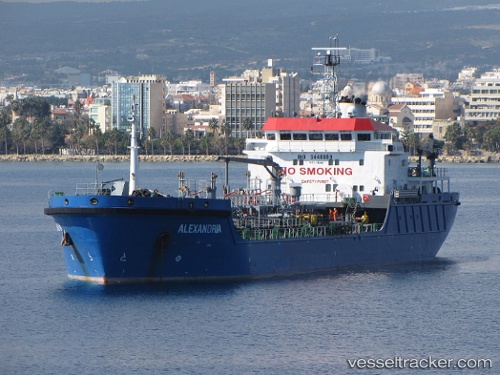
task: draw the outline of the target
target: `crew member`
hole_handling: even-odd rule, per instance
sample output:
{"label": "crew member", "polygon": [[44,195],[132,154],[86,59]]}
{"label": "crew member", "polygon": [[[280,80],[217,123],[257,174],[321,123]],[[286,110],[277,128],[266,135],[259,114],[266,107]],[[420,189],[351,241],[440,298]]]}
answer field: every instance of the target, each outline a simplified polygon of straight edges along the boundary
{"label": "crew member", "polygon": [[330,221],[337,221],[337,216],[338,212],[336,208],[332,209],[334,210],[330,209],[329,210],[329,217]]}

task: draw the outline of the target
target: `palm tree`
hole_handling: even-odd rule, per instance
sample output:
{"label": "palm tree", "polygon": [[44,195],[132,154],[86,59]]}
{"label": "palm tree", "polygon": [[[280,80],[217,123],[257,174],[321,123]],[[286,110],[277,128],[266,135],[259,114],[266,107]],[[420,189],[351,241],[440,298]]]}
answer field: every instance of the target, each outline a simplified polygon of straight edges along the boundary
{"label": "palm tree", "polygon": [[224,142],[222,138],[218,137],[210,137],[211,144],[214,149],[215,149],[217,154],[222,154],[222,150],[224,149]]}
{"label": "palm tree", "polygon": [[241,154],[242,151],[245,147],[245,140],[242,138],[237,138],[233,140],[233,144],[237,149],[239,154]]}
{"label": "palm tree", "polygon": [[156,132],[154,128],[153,127],[149,127],[147,132],[147,136],[149,141],[151,145],[151,155],[154,155],[154,140],[156,136]]}
{"label": "palm tree", "polygon": [[108,136],[108,140],[106,143],[109,148],[111,148],[110,146],[114,147],[114,155],[118,155],[118,145],[121,138],[121,134],[120,131],[115,128],[114,128],[109,132],[105,132]]}
{"label": "palm tree", "polygon": [[188,129],[184,134],[185,142],[188,148],[188,155],[191,155],[191,145],[193,144],[194,138],[194,133],[192,129]]}
{"label": "palm tree", "polygon": [[224,137],[225,153],[227,156],[228,152],[228,141],[232,131],[232,128],[230,124],[225,122],[224,122],[221,129]]}
{"label": "palm tree", "polygon": [[206,151],[206,155],[208,156],[209,155],[209,151],[211,144],[211,138],[206,135],[200,139],[200,141],[199,146]]}
{"label": "palm tree", "polygon": [[95,151],[96,155],[99,155],[100,149],[100,145],[102,138],[103,135],[101,131],[100,127],[95,127],[92,134],[91,138],[93,138],[93,140],[95,147]]}
{"label": "palm tree", "polygon": [[166,152],[168,144],[166,137],[167,136],[164,136],[160,138],[159,143],[161,147],[162,145],[163,151],[163,155],[166,155]]}
{"label": "palm tree", "polygon": [[245,131],[246,135],[246,138],[250,137],[249,136],[249,131],[252,127],[253,124],[251,119],[247,117],[247,118],[244,119],[242,123],[242,126]]}
{"label": "palm tree", "polygon": [[171,156],[173,153],[173,149],[175,142],[175,138],[176,138],[174,133],[172,130],[168,130],[165,136],[165,141],[168,145],[169,146],[170,154]]}
{"label": "palm tree", "polygon": [[217,118],[212,118],[209,122],[209,128],[214,135],[215,135],[219,127],[219,123]]}
{"label": "palm tree", "polygon": [[495,127],[490,128],[490,130],[486,132],[485,137],[485,148],[489,151],[493,152],[497,152],[500,151],[500,127],[497,126]]}

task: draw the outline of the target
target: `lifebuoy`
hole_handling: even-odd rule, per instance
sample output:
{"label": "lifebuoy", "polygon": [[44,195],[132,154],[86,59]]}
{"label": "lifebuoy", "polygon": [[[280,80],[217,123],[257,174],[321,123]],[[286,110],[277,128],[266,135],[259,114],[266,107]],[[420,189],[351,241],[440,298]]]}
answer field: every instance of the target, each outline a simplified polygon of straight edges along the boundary
{"label": "lifebuoy", "polygon": [[364,194],[363,197],[363,202],[369,202],[370,200],[370,195],[366,194]]}

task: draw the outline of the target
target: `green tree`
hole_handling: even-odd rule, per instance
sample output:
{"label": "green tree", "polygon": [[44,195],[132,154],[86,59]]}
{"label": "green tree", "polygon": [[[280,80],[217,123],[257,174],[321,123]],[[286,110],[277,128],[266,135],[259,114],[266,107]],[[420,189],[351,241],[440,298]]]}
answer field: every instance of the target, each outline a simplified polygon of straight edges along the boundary
{"label": "green tree", "polygon": [[0,140],[2,140],[5,147],[5,154],[8,154],[8,139],[10,134],[9,125],[11,122],[11,117],[9,107],[5,108],[0,111]]}
{"label": "green tree", "polygon": [[107,147],[110,153],[113,152],[114,156],[118,154],[119,146],[123,138],[123,134],[118,130],[115,128],[110,131],[105,133],[105,136],[103,140],[105,147]]}
{"label": "green tree", "polygon": [[163,148],[164,150],[164,154],[166,154],[166,149],[169,148],[170,155],[174,154],[173,153],[173,149],[176,137],[172,130],[168,130],[164,136],[160,139],[160,144]]}
{"label": "green tree", "polygon": [[78,99],[74,102],[73,109],[73,110],[75,114],[77,117],[81,117],[82,115],[83,108],[83,104]]}
{"label": "green tree", "polygon": [[418,136],[414,133],[413,128],[410,123],[406,122],[403,122],[403,128],[399,135],[400,139],[403,143],[405,146],[406,150],[407,150],[413,155],[415,154],[415,150],[418,143]]}
{"label": "green tree", "polygon": [[484,148],[489,151],[494,152],[500,152],[500,126],[495,126],[485,133],[484,138]]}
{"label": "green tree", "polygon": [[26,155],[26,143],[30,136],[31,130],[31,126],[27,118],[23,116],[16,119],[13,124],[12,134],[12,138],[16,146],[16,154],[19,155],[19,148],[22,143],[23,146],[23,151]]}
{"label": "green tree", "polygon": [[222,152],[224,148],[224,141],[222,138],[218,137],[210,137],[211,143],[212,148],[216,151],[217,154],[222,154]]}
{"label": "green tree", "polygon": [[19,116],[23,116],[28,118],[31,120],[35,118],[42,117],[46,117],[50,116],[50,105],[45,99],[40,97],[31,96],[24,99],[16,100],[11,103],[11,107],[14,112]]}
{"label": "green tree", "polygon": [[51,121],[49,117],[39,117],[33,122],[33,126],[31,134],[31,137],[33,141],[35,149],[35,153],[38,153],[37,145],[39,141],[40,142],[43,155],[45,152],[45,141],[47,137],[48,132],[52,125]]}
{"label": "green tree", "polygon": [[245,147],[245,139],[241,138],[237,138],[233,140],[233,145],[237,150],[240,155]]}
{"label": "green tree", "polygon": [[156,132],[154,128],[153,127],[149,127],[149,128],[147,131],[147,138],[151,148],[151,155],[154,155],[154,143],[156,136]]}
{"label": "green tree", "polygon": [[163,155],[166,155],[167,150],[168,146],[168,142],[167,141],[166,136],[164,136],[160,138],[159,143],[161,147],[162,145],[163,151]]}
{"label": "green tree", "polygon": [[211,118],[209,122],[209,128],[214,136],[216,135],[219,128],[219,122],[217,118]]}
{"label": "green tree", "polygon": [[187,129],[184,134],[184,140],[188,149],[188,155],[191,155],[191,149],[193,144],[195,140],[194,133],[192,129]]}
{"label": "green tree", "polygon": [[62,123],[56,122],[57,123],[52,123],[52,125],[48,130],[47,135],[48,141],[53,149],[63,147],[65,146],[65,137],[67,133],[66,127]]}
{"label": "green tree", "polygon": [[205,152],[207,156],[209,155],[209,151],[211,146],[211,138],[214,138],[207,135],[204,135],[200,140],[199,145]]}
{"label": "green tree", "polygon": [[245,131],[246,137],[247,139],[249,136],[249,132],[252,128],[253,124],[251,119],[247,117],[243,121],[242,126]]}
{"label": "green tree", "polygon": [[222,125],[221,129],[224,140],[225,154],[226,156],[228,153],[228,148],[229,138],[231,134],[232,130],[232,128],[230,124],[226,122],[225,121]]}
{"label": "green tree", "polygon": [[103,138],[103,135],[99,127],[95,127],[92,131],[92,134],[88,137],[89,141],[88,146],[89,144],[89,148],[93,148],[95,152],[96,155],[99,155],[100,151],[100,146],[102,142]]}
{"label": "green tree", "polygon": [[460,124],[455,122],[454,124],[450,125],[447,129],[444,137],[447,142],[448,152],[449,153],[454,151],[463,149],[464,144],[467,140]]}
{"label": "green tree", "polygon": [[175,138],[174,144],[174,148],[178,150],[181,150],[183,157],[185,154],[185,149],[186,145],[185,138],[182,134],[180,137]]}

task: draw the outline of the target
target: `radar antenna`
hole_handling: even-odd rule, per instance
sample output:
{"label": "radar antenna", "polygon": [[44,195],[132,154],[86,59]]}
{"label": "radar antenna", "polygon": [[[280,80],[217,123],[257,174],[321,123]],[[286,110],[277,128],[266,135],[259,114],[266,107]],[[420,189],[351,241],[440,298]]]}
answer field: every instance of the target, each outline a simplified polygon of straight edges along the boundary
{"label": "radar antenna", "polygon": [[[339,41],[338,36],[328,38],[330,42],[330,47],[313,47],[312,50],[317,52],[313,60],[313,66],[310,70],[315,74],[322,74],[322,78],[317,81],[313,90],[318,93],[321,98],[323,105],[322,115],[325,117],[338,117],[340,111],[338,105],[338,85],[335,67],[340,64],[341,58],[350,58],[350,48],[344,47],[339,47]],[[323,66],[323,72],[314,72],[314,66]]]}

